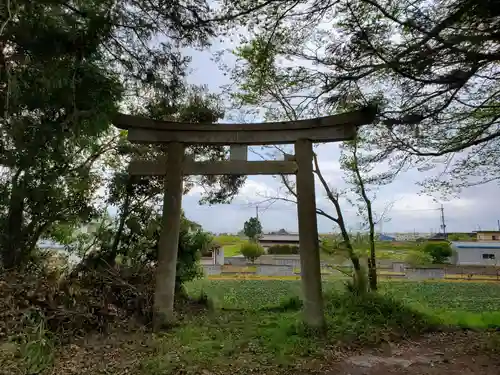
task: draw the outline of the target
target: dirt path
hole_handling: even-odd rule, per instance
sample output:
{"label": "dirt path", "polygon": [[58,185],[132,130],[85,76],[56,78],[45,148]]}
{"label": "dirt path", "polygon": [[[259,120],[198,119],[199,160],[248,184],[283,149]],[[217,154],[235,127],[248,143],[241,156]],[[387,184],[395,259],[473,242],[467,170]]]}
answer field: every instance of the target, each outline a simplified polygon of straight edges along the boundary
{"label": "dirt path", "polygon": [[383,348],[348,354],[334,363],[326,373],[330,375],[383,375],[387,374],[416,375],[500,375],[500,355],[494,355],[491,351],[493,342],[500,343],[500,333],[495,333],[486,338],[470,332],[463,333],[443,334],[434,334],[423,337],[416,341],[408,341],[398,344],[387,344]]}
{"label": "dirt path", "polygon": [[[413,341],[406,341],[395,344],[387,344],[379,348],[348,351],[332,351],[328,358],[301,361],[292,367],[284,368],[268,365],[264,367],[255,366],[238,368],[220,368],[214,369],[209,366],[197,370],[193,368],[187,374],[217,375],[230,373],[234,375],[244,374],[295,375],[388,375],[392,374],[405,375],[500,375],[500,353],[494,354],[492,350],[492,344],[500,349],[500,333],[493,333],[488,336],[471,332],[456,332],[454,333],[430,334]],[[142,360],[155,355],[147,335],[136,333],[119,337],[109,337],[105,339],[92,340],[76,345],[69,346],[58,355],[52,374],[84,375],[97,374],[168,374],[159,369],[149,372],[140,365]]]}

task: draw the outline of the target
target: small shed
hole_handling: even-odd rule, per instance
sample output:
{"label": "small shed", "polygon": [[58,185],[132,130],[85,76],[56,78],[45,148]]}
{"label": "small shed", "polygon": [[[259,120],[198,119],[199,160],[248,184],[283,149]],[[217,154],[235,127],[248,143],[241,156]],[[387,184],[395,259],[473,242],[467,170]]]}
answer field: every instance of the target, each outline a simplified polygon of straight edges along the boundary
{"label": "small shed", "polygon": [[471,265],[494,266],[500,265],[500,242],[470,242],[452,241],[451,245],[456,254],[455,259],[456,265]]}
{"label": "small shed", "polygon": [[478,241],[500,241],[500,231],[496,230],[481,230],[476,232],[477,240]]}

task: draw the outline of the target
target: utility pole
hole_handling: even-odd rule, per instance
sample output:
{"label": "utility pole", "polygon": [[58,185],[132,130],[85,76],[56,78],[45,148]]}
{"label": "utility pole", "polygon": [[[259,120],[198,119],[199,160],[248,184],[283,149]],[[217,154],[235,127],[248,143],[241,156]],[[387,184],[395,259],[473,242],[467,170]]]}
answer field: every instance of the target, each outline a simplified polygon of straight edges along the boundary
{"label": "utility pole", "polygon": [[498,231],[499,230],[500,232],[500,220],[497,220]]}
{"label": "utility pole", "polygon": [[256,206],[256,219],[259,220],[259,208],[260,207]]}
{"label": "utility pole", "polygon": [[444,212],[444,207],[442,203],[440,208],[441,214],[441,223],[442,221],[441,228],[445,239],[446,237],[447,239],[446,228]]}

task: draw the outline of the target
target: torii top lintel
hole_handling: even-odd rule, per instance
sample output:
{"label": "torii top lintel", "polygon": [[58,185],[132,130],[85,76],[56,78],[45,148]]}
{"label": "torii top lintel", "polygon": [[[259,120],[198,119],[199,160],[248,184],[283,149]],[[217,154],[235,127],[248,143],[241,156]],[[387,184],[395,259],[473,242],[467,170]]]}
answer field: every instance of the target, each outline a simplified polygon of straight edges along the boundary
{"label": "torii top lintel", "polygon": [[133,143],[150,143],[157,144],[173,142],[179,142],[187,144],[226,145],[236,144],[253,145],[280,144],[293,143],[299,139],[308,139],[314,142],[331,142],[348,140],[354,138],[358,126],[372,123],[376,115],[376,108],[368,107],[363,109],[329,116],[303,120],[279,122],[274,122],[247,124],[208,124],[186,123],[154,120],[148,118],[118,113],[112,122],[118,128],[128,130],[128,139]]}

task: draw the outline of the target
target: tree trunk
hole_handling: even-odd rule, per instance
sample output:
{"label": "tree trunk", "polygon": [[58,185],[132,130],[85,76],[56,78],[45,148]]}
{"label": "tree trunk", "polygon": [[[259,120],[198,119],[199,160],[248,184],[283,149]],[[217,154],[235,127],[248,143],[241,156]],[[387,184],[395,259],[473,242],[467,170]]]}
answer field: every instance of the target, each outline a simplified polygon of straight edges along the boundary
{"label": "tree trunk", "polygon": [[370,288],[371,290],[376,291],[377,289],[377,269],[376,264],[375,241],[375,224],[373,218],[373,213],[371,201],[366,192],[364,181],[362,177],[359,169],[357,153],[357,145],[355,142],[353,151],[354,165],[354,170],[356,177],[358,181],[359,189],[361,196],[365,203],[367,211],[367,216],[369,224],[369,231],[370,253],[368,264],[368,273]]}
{"label": "tree trunk", "polygon": [[118,248],[123,232],[126,221],[129,215],[131,199],[133,191],[132,179],[129,177],[127,181],[126,192],[125,198],[122,206],[119,223],[116,234],[115,234],[111,248],[108,254],[104,254],[106,262],[111,266],[114,266],[118,252]]}
{"label": "tree trunk", "polygon": [[369,281],[371,290],[376,291],[378,287],[377,276],[376,256],[375,249],[375,234],[374,225],[371,206],[371,202],[367,199],[367,207],[369,223],[370,228],[369,231],[370,251],[370,255],[368,264],[369,270]]}
{"label": "tree trunk", "polygon": [[21,253],[24,260],[28,256],[34,251],[37,244],[40,238],[49,225],[49,223],[43,223],[33,218],[32,220],[23,232],[23,241],[22,241],[24,249]]}
{"label": "tree trunk", "polygon": [[360,263],[359,258],[355,253],[351,243],[350,237],[345,225],[341,208],[339,202],[337,198],[329,187],[327,182],[323,176],[320,170],[318,161],[316,156],[313,154],[313,159],[315,167],[315,172],[323,186],[327,194],[328,199],[332,202],[335,208],[337,215],[337,220],[323,213],[323,215],[327,216],[335,222],[336,222],[341,230],[342,237],[347,248],[348,254],[351,260],[357,280],[362,280],[362,272]]}
{"label": "tree trunk", "polygon": [[337,223],[341,231],[341,234],[348,252],[350,258],[354,268],[355,272],[361,272],[361,265],[358,257],[354,251],[350,238],[349,234],[347,231],[340,205],[337,200],[333,200],[337,213],[338,218]]}
{"label": "tree trunk", "polygon": [[25,194],[20,179],[21,170],[19,170],[12,176],[11,183],[11,191],[7,216],[7,220],[5,233],[3,233],[2,249],[2,260],[3,264],[6,269],[16,268],[21,265],[23,256],[23,240],[22,236]]}
{"label": "tree trunk", "polygon": [[351,242],[349,234],[347,231],[341,210],[338,201],[335,201],[335,205],[337,209],[338,219],[338,224],[341,230],[341,233],[350,258],[353,265],[354,273],[354,285],[356,293],[365,293],[367,290],[366,280],[359,258],[355,252]]}

